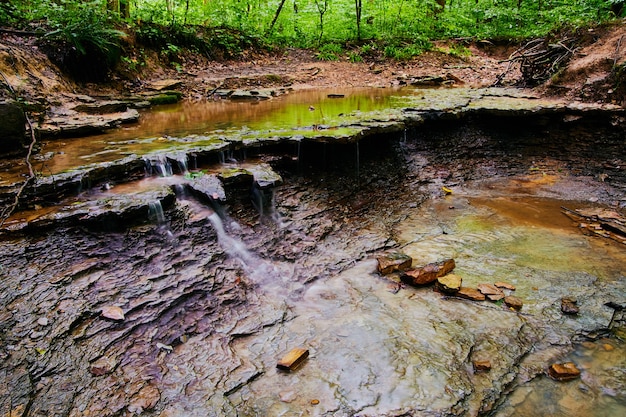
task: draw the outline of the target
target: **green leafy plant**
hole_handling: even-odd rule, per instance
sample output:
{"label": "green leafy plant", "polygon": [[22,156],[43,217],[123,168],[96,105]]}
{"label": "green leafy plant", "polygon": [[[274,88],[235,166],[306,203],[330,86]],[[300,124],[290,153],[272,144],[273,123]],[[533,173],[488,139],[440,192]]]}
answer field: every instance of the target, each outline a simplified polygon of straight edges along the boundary
{"label": "green leafy plant", "polygon": [[343,54],[343,50],[342,46],[336,43],[328,43],[321,46],[317,54],[317,59],[325,61],[337,61],[340,59],[340,55]]}

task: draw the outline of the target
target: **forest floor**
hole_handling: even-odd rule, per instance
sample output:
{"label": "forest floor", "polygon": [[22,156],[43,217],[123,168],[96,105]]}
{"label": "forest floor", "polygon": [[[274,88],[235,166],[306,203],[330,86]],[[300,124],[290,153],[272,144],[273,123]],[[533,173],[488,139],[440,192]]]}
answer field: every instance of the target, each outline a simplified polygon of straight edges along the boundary
{"label": "forest floor", "polygon": [[[238,60],[216,61],[197,54],[180,54],[174,64],[155,51],[144,51],[134,72],[122,67],[115,71],[108,82],[99,84],[81,84],[72,81],[53,65],[37,46],[34,39],[5,34],[0,37],[0,67],[5,83],[9,83],[23,98],[50,102],[52,97],[67,97],[68,93],[102,96],[117,96],[147,91],[157,80],[179,80],[185,99],[197,101],[208,98],[209,93],[217,88],[250,89],[286,87],[296,89],[311,88],[387,87],[406,84],[419,77],[443,77],[458,86],[481,87],[494,85],[500,76],[503,84],[516,85],[522,80],[519,65],[511,65],[508,59],[518,46],[498,46],[486,41],[464,45],[465,54],[457,54],[458,46],[450,43],[436,43],[434,49],[408,61],[385,59],[379,54],[355,63],[344,58],[338,61],[320,61],[312,51],[288,49],[272,54],[245,51]],[[557,95],[573,100],[624,103],[624,86],[620,87],[614,70],[626,61],[626,25],[622,23],[588,30],[581,39],[567,67],[538,89],[543,95]]]}

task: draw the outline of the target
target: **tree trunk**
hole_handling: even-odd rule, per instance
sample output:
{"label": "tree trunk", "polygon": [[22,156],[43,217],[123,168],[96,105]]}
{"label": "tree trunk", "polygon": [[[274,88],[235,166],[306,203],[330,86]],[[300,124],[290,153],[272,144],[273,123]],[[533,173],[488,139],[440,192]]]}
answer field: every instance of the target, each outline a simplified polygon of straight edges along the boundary
{"label": "tree trunk", "polygon": [[268,30],[268,34],[272,32],[274,26],[281,12],[283,7],[286,0],[281,0],[281,1],[276,12]]}
{"label": "tree trunk", "polygon": [[355,0],[356,21],[357,29],[357,41],[361,41],[361,26],[362,6],[362,0]]}

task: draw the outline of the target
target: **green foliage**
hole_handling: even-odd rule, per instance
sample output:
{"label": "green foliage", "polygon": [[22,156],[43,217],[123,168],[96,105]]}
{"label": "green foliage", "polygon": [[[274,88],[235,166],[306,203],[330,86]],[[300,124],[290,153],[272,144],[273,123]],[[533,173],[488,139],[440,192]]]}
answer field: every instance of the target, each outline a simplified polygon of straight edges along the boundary
{"label": "green foliage", "polygon": [[[214,58],[238,56],[244,49],[271,45],[305,47],[321,45],[319,59],[336,60],[344,52],[326,48],[327,44],[346,45],[354,41],[366,40],[360,52],[352,52],[348,58],[353,61],[381,53],[397,59],[408,59],[430,48],[423,40],[457,38],[518,40],[545,35],[564,25],[594,25],[623,14],[623,0],[448,0],[443,8],[434,0],[380,0],[363,2],[359,23],[361,39],[357,39],[357,17],[354,0],[296,0],[287,3],[279,10],[280,0],[261,2],[249,0],[133,0],[130,19],[125,21],[136,34],[140,44],[158,50],[173,61],[187,48]],[[106,9],[113,3],[106,0],[14,0],[0,3],[0,25],[32,30],[41,27],[47,33],[46,40],[67,44],[84,54],[93,51],[108,52],[117,48],[123,35],[116,27],[121,22],[115,11]],[[449,52],[462,57],[466,52],[460,49]],[[370,49],[375,45],[385,45],[380,50]],[[182,49],[173,51],[171,45]]]}
{"label": "green foliage", "polygon": [[85,55],[89,51],[99,52],[108,56],[119,47],[120,40],[127,35],[123,32],[116,29],[114,19],[102,9],[100,1],[95,1],[83,3],[62,0],[57,3],[49,3],[48,24],[50,29],[43,37],[46,41],[67,43],[73,47],[81,54]]}
{"label": "green foliage", "polygon": [[317,59],[325,61],[338,61],[343,53],[343,47],[336,43],[330,43],[322,45],[319,49],[319,51],[317,54]]}

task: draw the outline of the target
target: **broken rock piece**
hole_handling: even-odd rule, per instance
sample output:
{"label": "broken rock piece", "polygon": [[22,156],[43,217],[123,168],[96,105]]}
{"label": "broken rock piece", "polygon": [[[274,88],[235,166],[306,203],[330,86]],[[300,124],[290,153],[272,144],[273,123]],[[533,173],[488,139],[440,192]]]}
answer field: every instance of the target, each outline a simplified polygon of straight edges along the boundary
{"label": "broken rock piece", "polygon": [[580,376],[581,372],[573,362],[568,362],[564,363],[556,363],[551,365],[548,369],[548,375],[552,378],[558,381],[566,381],[578,378]]}
{"label": "broken rock piece", "polygon": [[412,263],[412,258],[404,253],[398,252],[391,252],[377,258],[378,264],[378,270],[381,274],[386,275],[391,273],[395,271],[403,271],[411,267]]}
{"label": "broken rock piece", "polygon": [[303,362],[307,359],[309,355],[309,350],[302,348],[294,348],[285,355],[277,364],[277,368],[287,371],[291,371],[295,370],[302,365]]}
{"label": "broken rock piece", "polygon": [[427,285],[433,283],[437,278],[445,276],[455,268],[455,263],[454,259],[448,259],[440,262],[428,264],[421,268],[412,269],[405,272],[402,278],[402,280],[412,285]]}

